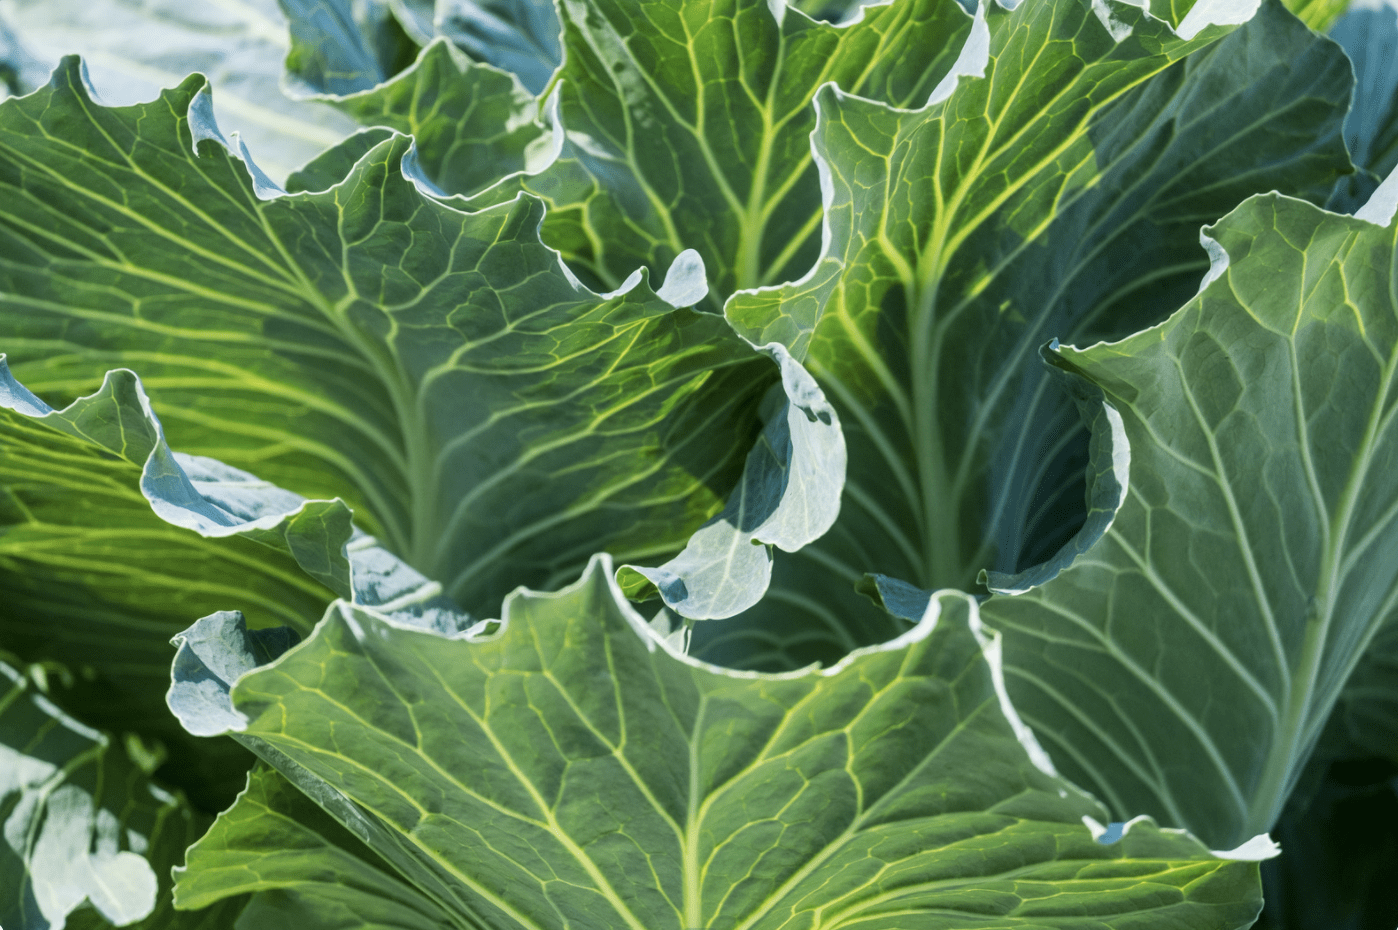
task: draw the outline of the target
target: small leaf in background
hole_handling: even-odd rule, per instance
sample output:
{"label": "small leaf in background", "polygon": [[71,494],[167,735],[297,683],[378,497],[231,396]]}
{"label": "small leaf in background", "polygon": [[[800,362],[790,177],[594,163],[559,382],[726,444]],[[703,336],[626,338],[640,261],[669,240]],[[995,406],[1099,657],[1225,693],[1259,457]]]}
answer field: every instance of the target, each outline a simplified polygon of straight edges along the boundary
{"label": "small leaf in background", "polygon": [[0,919],[8,930],[48,930],[81,924],[88,919],[80,908],[90,908],[107,926],[170,927],[186,925],[171,913],[169,868],[204,828],[182,800],[152,784],[139,742],[130,743],[136,754],[129,754],[122,741],[87,727],[60,710],[35,683],[30,668],[0,656],[0,822],[4,822],[0,856]]}
{"label": "small leaf in background", "polygon": [[217,93],[216,109],[224,127],[238,131],[264,170],[276,181],[355,129],[352,122],[325,105],[291,100],[281,89],[289,43],[286,20],[273,0],[242,0],[236,3],[186,3],[179,0],[6,0],[1,11],[10,22],[18,39],[43,65],[29,67],[22,94],[37,90],[65,54],[82,54],[89,77],[103,103],[113,106],[149,101],[196,70],[208,76]]}
{"label": "small leaf in background", "polygon": [[[17,375],[34,392],[61,399],[86,392],[107,366],[139,367],[175,445],[185,452],[216,459],[312,498],[344,498],[354,509],[356,522],[467,608],[488,615],[517,583],[560,584],[602,547],[622,558],[661,560],[683,547],[691,532],[721,508],[761,427],[759,402],[781,371],[715,316],[682,308],[705,293],[704,270],[691,253],[679,257],[657,290],[640,270],[618,291],[601,296],[581,286],[537,236],[544,206],[530,196],[471,214],[426,196],[403,167],[412,140],[389,136],[367,152],[341,183],[323,192],[286,196],[258,182],[213,134],[205,85],[196,75],[152,105],[116,110],[92,104],[71,59],[50,87],[0,108],[0,188],[13,194],[0,201],[0,331]],[[82,131],[104,140],[101,149],[75,149],[29,131],[36,121],[64,139]]]}

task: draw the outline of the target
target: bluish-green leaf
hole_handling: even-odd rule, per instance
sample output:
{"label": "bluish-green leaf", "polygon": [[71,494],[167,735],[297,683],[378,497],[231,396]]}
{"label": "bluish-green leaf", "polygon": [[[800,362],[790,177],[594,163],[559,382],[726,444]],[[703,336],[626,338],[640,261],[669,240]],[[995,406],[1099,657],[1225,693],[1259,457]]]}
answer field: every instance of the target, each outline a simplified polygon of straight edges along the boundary
{"label": "bluish-green leaf", "polygon": [[[221,722],[391,865],[398,879],[450,914],[457,926],[478,928],[789,928],[819,925],[890,930],[947,930],[990,918],[1008,927],[1243,928],[1258,910],[1255,864],[1215,858],[1191,838],[1137,822],[1119,844],[1098,844],[1084,819],[1101,820],[1102,808],[1051,773],[1028,732],[1005,715],[994,638],[980,628],[973,598],[942,593],[907,637],[854,655],[834,669],[772,676],[726,671],[666,649],[621,597],[606,557],[598,557],[578,583],[558,593],[512,595],[497,631],[444,633],[390,620],[369,607],[337,603],[308,640],[267,665],[222,683],[230,698],[216,716],[194,711],[185,724],[204,732]],[[261,823],[279,841],[289,827],[257,798],[244,796],[209,842],[197,844],[178,882],[180,901],[203,903],[251,887],[236,863],[251,861]],[[182,638],[171,694],[204,685],[241,650],[239,617],[209,616]],[[343,856],[308,836],[304,858],[258,859],[258,880],[268,887]]]}
{"label": "bluish-green leaf", "polygon": [[85,393],[107,367],[129,365],[142,373],[176,447],[248,470],[310,498],[342,497],[354,507],[355,521],[466,607],[489,612],[515,583],[558,584],[601,548],[628,559],[660,560],[677,550],[733,489],[761,425],[757,402],[781,373],[715,315],[675,308],[704,294],[703,269],[685,255],[656,292],[641,270],[614,293],[600,296],[579,284],[537,237],[544,207],[528,196],[473,214],[423,195],[403,166],[412,140],[394,135],[366,152],[343,182],[323,192],[284,196],[220,145],[197,76],[149,105],[114,111],[91,103],[71,60],[44,91],[0,106],[0,333],[18,375],[36,392],[61,398]]}
{"label": "bluish-green leaf", "polygon": [[290,26],[290,48],[285,62],[287,82],[298,94],[348,94],[369,89],[395,75],[410,63],[417,54],[418,47],[386,2],[373,0],[278,0]]}
{"label": "bluish-green leaf", "polygon": [[1380,180],[1398,166],[1398,97],[1398,59],[1392,52],[1398,41],[1398,8],[1384,0],[1364,0],[1349,9],[1330,29],[1329,36],[1343,48],[1353,64],[1355,75],[1355,93],[1351,109],[1345,119],[1345,140],[1355,164],[1360,170],[1354,175],[1341,181],[1327,206],[1331,209],[1351,213],[1363,206]]}
{"label": "bluish-green leaf", "polygon": [[560,40],[561,26],[555,4],[552,0],[442,0],[436,4],[434,26],[438,34],[446,37],[477,60],[491,64],[517,75],[524,87],[536,95],[544,90],[562,58]]}
{"label": "bluish-green leaf", "polygon": [[1398,479],[1390,465],[1398,445],[1392,398],[1398,362],[1398,309],[1392,290],[1395,226],[1390,215],[1339,216],[1279,195],[1254,197],[1206,232],[1215,263],[1199,295],[1164,323],[1119,342],[1058,351],[1054,364],[1094,382],[1120,414],[1130,456],[1126,499],[1100,542],[1052,580],[1019,597],[992,597],[981,609],[1005,635],[1010,695],[1065,769],[1120,813],[1146,811],[1224,846],[1273,826],[1349,676],[1398,609]]}

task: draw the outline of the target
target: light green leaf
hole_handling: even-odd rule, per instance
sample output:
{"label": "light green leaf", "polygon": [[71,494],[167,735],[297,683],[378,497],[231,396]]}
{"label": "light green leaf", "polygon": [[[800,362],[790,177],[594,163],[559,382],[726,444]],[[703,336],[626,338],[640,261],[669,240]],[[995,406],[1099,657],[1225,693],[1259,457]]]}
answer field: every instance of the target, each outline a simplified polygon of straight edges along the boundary
{"label": "light green leaf", "polygon": [[36,685],[25,668],[0,657],[0,819],[4,826],[0,847],[0,921],[9,930],[61,930],[74,910],[85,905],[99,913],[107,925],[152,927],[151,914],[167,921],[160,926],[171,926],[168,902],[157,911],[157,903],[170,896],[169,864],[199,832],[197,820],[183,801],[151,783],[138,758],[129,757],[121,742],[89,728],[61,711]]}
{"label": "light green leaf", "polygon": [[[1053,337],[1084,342],[1117,337],[1157,321],[1189,297],[1207,265],[1197,230],[1254,192],[1281,189],[1323,200],[1347,164],[1339,129],[1350,73],[1343,54],[1269,1],[1242,28],[1203,26],[1204,6],[1188,14],[1202,30],[1189,38],[1135,6],[1025,0],[1012,11],[985,3],[955,80],[926,108],[903,112],[826,87],[816,98],[821,117],[812,142],[828,170],[826,255],[806,278],[785,287],[734,296],[726,314],[749,339],[781,341],[804,361],[840,413],[850,451],[849,478],[840,519],[826,537],[776,566],[768,608],[730,627],[696,630],[696,650],[731,661],[810,661],[898,633],[897,622],[861,600],[851,589],[867,571],[893,576],[930,591],[947,585],[975,591],[983,568],[1009,590],[1042,580],[1093,541],[1113,504],[1110,484],[1093,485],[1095,519],[1084,527],[1083,471],[1089,452],[1072,396],[1038,364],[1037,349]],[[1093,467],[1111,470],[1109,451]]]}
{"label": "light green leaf", "polygon": [[321,104],[291,100],[282,92],[283,62],[289,48],[286,21],[274,0],[235,0],[231,2],[190,4],[181,0],[6,0],[5,11],[21,40],[44,64],[28,68],[42,72],[26,81],[25,94],[39,87],[64,54],[81,54],[99,97],[109,105],[125,105],[151,100],[194,70],[206,74],[215,89],[217,112],[224,127],[238,131],[270,176],[278,180],[354,129],[353,123]]}
{"label": "light green leaf", "polygon": [[391,869],[354,836],[272,768],[260,766],[249,773],[248,785],[233,807],[221,814],[207,833],[189,851],[184,866],[178,869],[175,902],[184,909],[216,904],[239,892],[253,894],[237,925],[237,930],[281,930],[285,928],[390,928],[416,930],[428,926],[448,927],[452,921],[433,901],[394,876]]}
{"label": "light green leaf", "polygon": [[1273,826],[1350,674],[1398,605],[1398,476],[1389,465],[1398,444],[1392,401],[1398,358],[1398,312],[1391,287],[1395,226],[1325,212],[1301,201],[1270,194],[1251,199],[1206,233],[1215,263],[1200,294],[1164,323],[1117,343],[1059,350],[1053,363],[1098,385],[1121,418],[1130,456],[1127,498],[1100,542],[1050,582],[1018,597],[993,597],[982,606],[988,621],[1006,633],[1006,678],[1017,706],[1070,776],[1099,794],[1116,813],[1146,811],[1224,847]]}
{"label": "light green leaf", "polygon": [[543,235],[578,271],[615,288],[638,264],[658,271],[686,248],[698,250],[709,274],[711,308],[716,310],[735,289],[784,282],[804,272],[818,251],[821,219],[818,176],[808,143],[815,116],[810,103],[818,87],[828,81],[900,105],[923,102],[950,67],[969,27],[969,18],[956,4],[934,0],[901,0],[864,9],[862,19],[842,28],[814,21],[798,10],[761,0],[618,2],[614,0],[565,0],[563,4],[565,61],[558,77],[558,117],[566,136],[557,160],[541,173],[519,177],[479,196],[477,203],[496,203],[523,189],[540,195],[550,206]]}
{"label": "light green leaf", "polygon": [[[310,632],[305,618],[320,611],[333,595],[306,575],[291,558],[249,540],[204,538],[166,521],[204,530],[206,536],[225,534],[236,517],[208,506],[191,483],[175,480],[185,472],[163,443],[140,386],[129,372],[112,373],[99,392],[60,411],[53,411],[15,382],[0,355],[0,586],[5,602],[0,614],[0,644],[28,661],[54,660],[73,668],[79,683],[63,703],[103,730],[139,732],[160,739],[169,749],[171,777],[198,803],[216,810],[236,792],[248,758],[236,745],[194,744],[177,725],[160,700],[168,679],[168,640],[194,617],[235,603],[260,625],[289,625]],[[291,519],[281,533],[258,529],[262,538],[287,550]],[[322,537],[324,525],[306,513],[300,525],[313,524]],[[311,570],[314,546],[300,546]]]}
{"label": "light green leaf", "polygon": [[[513,594],[496,633],[431,631],[390,620],[368,607],[337,603],[308,640],[266,666],[224,679],[221,671],[246,667],[240,617],[228,613],[204,618],[181,639],[171,695],[219,681],[231,696],[218,718],[379,855],[411,886],[449,913],[457,926],[484,928],[759,928],[828,926],[917,930],[959,927],[991,917],[1002,927],[1245,928],[1258,910],[1255,863],[1219,860],[1186,835],[1138,822],[1117,845],[1097,843],[1084,819],[1101,819],[1101,807],[1034,763],[1043,754],[1006,715],[993,637],[980,628],[974,599],[947,591],[907,637],[857,653],[830,670],[771,676],[723,670],[670,652],[626,604],[602,555],[578,583],[556,594]],[[225,881],[258,847],[256,832],[288,830],[278,814],[245,797],[179,876],[180,900],[203,902],[246,885]],[[303,852],[329,865],[344,855],[309,838]],[[290,857],[267,870],[312,868]],[[204,732],[211,718],[191,715],[185,723]],[[224,843],[238,822],[238,843]]]}
{"label": "light green leaf", "polygon": [[[721,508],[761,427],[758,404],[780,369],[737,336],[718,316],[677,308],[703,296],[703,271],[691,255],[681,256],[657,293],[640,270],[615,293],[600,296],[581,286],[537,238],[544,207],[530,197],[469,214],[424,195],[403,167],[412,140],[394,135],[366,152],[342,183],[324,192],[286,196],[258,178],[219,144],[197,76],[148,106],[113,111],[91,103],[70,60],[49,89],[0,106],[0,332],[18,376],[35,391],[59,398],[83,392],[107,366],[128,365],[142,371],[175,446],[216,459],[312,498],[342,497],[353,506],[357,523],[468,609],[491,613],[514,583],[558,584],[604,547],[622,558],[660,560],[682,547],[693,530]],[[78,137],[102,141],[78,148],[61,141]]]}

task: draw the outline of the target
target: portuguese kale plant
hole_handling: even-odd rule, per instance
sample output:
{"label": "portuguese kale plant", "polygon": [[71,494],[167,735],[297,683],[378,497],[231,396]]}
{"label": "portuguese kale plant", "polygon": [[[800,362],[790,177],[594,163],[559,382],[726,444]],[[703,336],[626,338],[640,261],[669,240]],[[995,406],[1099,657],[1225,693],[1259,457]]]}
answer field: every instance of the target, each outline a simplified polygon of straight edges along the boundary
{"label": "portuguese kale plant", "polygon": [[1396,8],[1321,0],[1035,0],[836,2],[744,0],[237,0],[201,6],[163,0],[0,0],[0,511],[0,925],[3,929],[452,927],[461,930],[955,930],[997,928],[1227,930],[1258,926],[1391,927],[1398,919],[1383,882],[1398,866],[1398,80]]}

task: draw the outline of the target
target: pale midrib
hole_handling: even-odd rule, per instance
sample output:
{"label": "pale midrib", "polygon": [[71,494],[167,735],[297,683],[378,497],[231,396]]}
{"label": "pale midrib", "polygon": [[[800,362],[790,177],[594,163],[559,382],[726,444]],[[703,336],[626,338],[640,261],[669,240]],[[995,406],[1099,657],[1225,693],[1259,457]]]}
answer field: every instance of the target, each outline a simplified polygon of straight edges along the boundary
{"label": "pale midrib", "polygon": [[[1292,688],[1285,716],[1279,729],[1281,738],[1274,740],[1263,770],[1264,774],[1248,809],[1244,832],[1248,835],[1269,830],[1278,816],[1297,773],[1295,769],[1303,753],[1308,749],[1306,723],[1313,712],[1312,699],[1326,657],[1325,652],[1340,586],[1342,561],[1347,538],[1355,516],[1355,509],[1379,438],[1384,409],[1394,386],[1395,374],[1398,370],[1398,351],[1387,360],[1381,389],[1371,407],[1363,438],[1353,460],[1354,464],[1328,531],[1330,541],[1322,555],[1319,588],[1315,602],[1317,617],[1307,619],[1304,637],[1294,668],[1301,674],[1292,678]],[[1309,439],[1304,420],[1298,420],[1299,442],[1304,446]],[[1293,380],[1300,377],[1299,369],[1293,368]]]}
{"label": "pale midrib", "polygon": [[[947,486],[949,477],[936,416],[938,389],[932,359],[940,358],[948,323],[956,315],[954,311],[937,318],[937,284],[944,277],[946,265],[965,239],[1002,205],[1079,140],[1082,130],[1103,108],[1173,63],[1168,61],[1095,105],[1084,117],[1082,124],[1021,174],[983,208],[952,232],[951,222],[974,186],[973,182],[987,163],[1012,147],[1018,139],[1040,122],[1032,119],[1003,143],[995,138],[1001,121],[992,121],[972,168],[944,204],[938,185],[938,218],[928,247],[918,258],[924,270],[915,281],[904,279],[909,307],[916,310],[910,329],[912,350],[913,398],[916,412],[913,444],[923,488],[921,496],[926,536],[923,585],[962,583],[966,569],[958,557],[960,515],[957,505],[946,506],[934,491]],[[1087,63],[1076,79],[1066,83],[1042,109],[1046,111],[1076,87],[1097,62]],[[938,152],[945,152],[946,117],[945,109],[938,126],[942,137]],[[1022,87],[1032,69],[1033,60],[1022,67],[1017,88]],[[968,456],[964,455],[954,483],[959,486]],[[1042,45],[1036,50],[1034,61],[1043,53]],[[998,69],[982,80],[994,80]]]}
{"label": "pale midrib", "polygon": [[[1077,703],[1066,699],[1046,681],[1018,667],[1006,665],[1006,673],[1022,679],[1049,696],[1066,714],[1078,722],[1111,752],[1114,758],[1148,789],[1164,805],[1173,823],[1184,823],[1183,814],[1175,800],[1153,754],[1149,752],[1150,741],[1144,738],[1128,715],[1119,715],[1120,722],[1129,729],[1139,745],[1146,749],[1154,772],[1148,772],[1143,765],[1100,726],[1100,721],[1082,712]],[[1124,801],[1117,789],[1117,779],[1105,776],[1094,760],[1080,750],[1076,742],[1064,738],[1053,721],[1041,719],[1027,709],[1019,713],[1038,739],[1050,741],[1057,749],[1050,755],[1056,760],[1062,755],[1071,758],[1087,775],[1092,790],[1101,794],[1110,811],[1117,816],[1128,816],[1134,807]]]}

